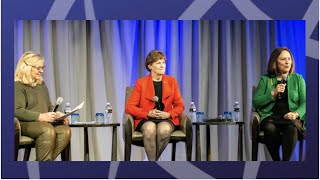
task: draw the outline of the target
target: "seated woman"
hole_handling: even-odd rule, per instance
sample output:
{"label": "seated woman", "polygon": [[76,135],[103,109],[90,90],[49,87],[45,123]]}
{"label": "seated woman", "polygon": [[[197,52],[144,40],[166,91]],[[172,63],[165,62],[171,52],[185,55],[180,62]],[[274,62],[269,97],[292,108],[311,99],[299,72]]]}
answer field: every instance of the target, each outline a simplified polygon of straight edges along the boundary
{"label": "seated woman", "polygon": [[64,114],[60,112],[51,112],[53,108],[49,97],[48,90],[43,80],[42,75],[44,71],[44,58],[40,55],[30,51],[23,54],[19,61],[15,71],[14,83],[15,93],[15,104],[14,115],[19,119],[21,126],[21,134],[35,139],[36,157],[36,161],[51,161],[56,159],[56,158],[68,144],[70,140],[71,133],[70,128],[66,125],[62,125],[68,123],[68,119],[64,119],[63,124],[54,126],[50,123],[56,118],[63,116]]}
{"label": "seated woman", "polygon": [[[305,82],[302,76],[293,72],[294,70],[294,60],[291,51],[287,48],[282,47],[274,49],[269,59],[267,74],[261,77],[260,81],[253,99],[253,105],[258,111],[261,117],[260,130],[264,131],[264,141],[271,156],[274,161],[280,161],[279,149],[281,144],[283,153],[282,158],[283,161],[289,161],[294,151],[298,136],[298,131],[295,125],[294,121],[299,120],[305,125],[306,103],[306,87]],[[281,132],[282,136],[279,136]]]}
{"label": "seated woman", "polygon": [[184,110],[184,105],[176,79],[172,76],[164,75],[166,67],[166,56],[160,51],[156,50],[152,50],[146,58],[145,65],[146,69],[151,72],[149,75],[137,80],[133,92],[126,105],[125,112],[135,117],[134,124],[136,131],[142,132],[144,145],[148,159],[152,161],[158,160],[169,141],[172,133],[176,127],[180,125],[178,117]]}

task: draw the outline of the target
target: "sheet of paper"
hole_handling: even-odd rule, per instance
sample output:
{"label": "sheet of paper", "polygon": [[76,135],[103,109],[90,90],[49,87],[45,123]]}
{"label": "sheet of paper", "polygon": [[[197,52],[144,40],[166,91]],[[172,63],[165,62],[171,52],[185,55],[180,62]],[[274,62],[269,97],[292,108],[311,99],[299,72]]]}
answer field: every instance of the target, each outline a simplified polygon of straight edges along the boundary
{"label": "sheet of paper", "polygon": [[69,113],[65,114],[65,115],[58,118],[53,121],[59,121],[63,120],[67,117],[74,113],[74,112],[79,110],[83,107],[84,103],[84,101],[81,103]]}

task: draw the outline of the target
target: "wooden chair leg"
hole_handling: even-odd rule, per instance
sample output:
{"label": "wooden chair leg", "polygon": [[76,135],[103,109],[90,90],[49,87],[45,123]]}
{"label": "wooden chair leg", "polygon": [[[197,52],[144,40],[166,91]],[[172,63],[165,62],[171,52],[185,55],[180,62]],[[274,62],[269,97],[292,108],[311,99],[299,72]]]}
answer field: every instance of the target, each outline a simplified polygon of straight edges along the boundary
{"label": "wooden chair leg", "polygon": [[187,161],[191,161],[192,155],[192,139],[187,139],[185,143],[186,153],[186,157]]}
{"label": "wooden chair leg", "polygon": [[257,140],[254,140],[253,138],[252,143],[252,161],[257,161],[258,151],[258,144]]}
{"label": "wooden chair leg", "polygon": [[70,150],[71,152],[70,145],[70,141],[67,146],[65,148],[61,153],[61,160],[64,161],[70,161],[71,157],[70,159]]}
{"label": "wooden chair leg", "polygon": [[14,160],[17,161],[18,159],[19,144],[19,132],[15,132],[15,149]]}
{"label": "wooden chair leg", "polygon": [[304,149],[303,151],[303,145],[304,141],[305,140],[301,139],[299,141],[299,161],[303,161],[303,153]]}
{"label": "wooden chair leg", "polygon": [[172,151],[171,160],[174,161],[175,161],[176,148],[176,144],[174,141],[172,144]]}
{"label": "wooden chair leg", "polygon": [[185,147],[186,149],[186,159],[187,161],[191,161],[192,155],[192,144],[193,134],[193,130],[191,120],[189,120],[188,122],[187,120],[186,135]]}
{"label": "wooden chair leg", "polygon": [[25,149],[24,156],[23,160],[26,161],[28,161],[30,157],[31,147],[26,147]]}
{"label": "wooden chair leg", "polygon": [[125,161],[130,161],[131,157],[131,148],[132,140],[130,140],[126,139],[125,144],[125,152],[124,150],[125,154],[124,157],[125,155]]}

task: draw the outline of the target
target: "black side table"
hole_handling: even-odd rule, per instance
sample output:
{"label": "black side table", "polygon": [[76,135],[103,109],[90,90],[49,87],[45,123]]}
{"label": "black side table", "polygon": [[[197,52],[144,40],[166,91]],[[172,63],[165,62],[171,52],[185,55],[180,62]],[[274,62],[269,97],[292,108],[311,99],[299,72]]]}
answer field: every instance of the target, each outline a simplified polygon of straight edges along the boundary
{"label": "black side table", "polygon": [[95,123],[87,123],[83,122],[85,123],[71,124],[70,123],[69,127],[83,127],[84,129],[84,159],[85,161],[89,161],[89,153],[88,136],[88,127],[111,127],[113,128],[112,139],[112,146],[111,161],[116,161],[117,159],[117,127],[120,126],[120,123],[101,124]]}
{"label": "black side table", "polygon": [[192,124],[196,126],[196,161],[201,161],[201,156],[200,137],[200,130],[199,126],[204,125],[206,126],[206,132],[207,140],[206,138],[207,154],[207,161],[212,160],[210,144],[210,130],[209,126],[212,125],[237,125],[239,126],[238,139],[238,160],[243,161],[243,128],[244,122],[235,122],[219,121],[219,119],[215,118],[211,118],[209,119],[205,119],[205,121],[203,122],[193,122]]}

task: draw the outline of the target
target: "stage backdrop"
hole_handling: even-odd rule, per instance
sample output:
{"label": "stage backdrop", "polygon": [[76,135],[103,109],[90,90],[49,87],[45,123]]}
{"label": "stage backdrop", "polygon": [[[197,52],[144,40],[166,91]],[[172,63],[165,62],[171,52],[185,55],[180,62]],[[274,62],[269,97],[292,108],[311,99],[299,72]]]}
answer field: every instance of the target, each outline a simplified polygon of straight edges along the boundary
{"label": "stage backdrop", "polygon": [[[271,52],[275,47],[282,46],[288,47],[292,50],[296,66],[296,72],[305,76],[305,21],[163,21],[130,21],[16,21],[15,26],[15,66],[23,52],[31,50],[41,54],[45,57],[46,70],[44,76],[53,103],[58,96],[64,97],[63,108],[68,101],[74,107],[84,100],[86,104],[80,112],[81,121],[93,121],[96,112],[103,112],[107,101],[113,106],[113,122],[118,122],[122,124],[125,105],[125,87],[134,85],[136,80],[148,74],[144,66],[145,57],[153,48],[163,51],[167,57],[167,67],[166,74],[174,76],[178,81],[185,105],[185,113],[188,113],[189,103],[194,101],[199,111],[204,111],[206,116],[215,117],[226,111],[232,111],[234,102],[239,101],[241,108],[241,120],[245,121],[244,140],[244,160],[251,160],[251,147],[250,116],[252,105],[252,86],[257,85],[261,75],[266,73],[268,59]],[[213,160],[237,160],[237,127],[223,127],[211,127],[211,133]],[[110,160],[111,155],[111,128],[97,128],[89,130],[90,160]],[[72,128],[72,160],[83,160],[83,130]],[[122,125],[118,130],[118,159],[123,160],[124,147]],[[139,147],[132,147],[132,160],[146,160],[144,149]],[[185,160],[185,147],[183,143],[178,143],[176,160]],[[258,160],[272,160],[264,146],[260,144]],[[206,136],[201,128],[202,159],[205,159],[205,142]],[[159,160],[170,160],[171,150],[170,144]],[[292,160],[298,160],[297,147]],[[195,158],[195,146],[193,146],[193,161]],[[31,159],[36,159],[32,150]]]}

